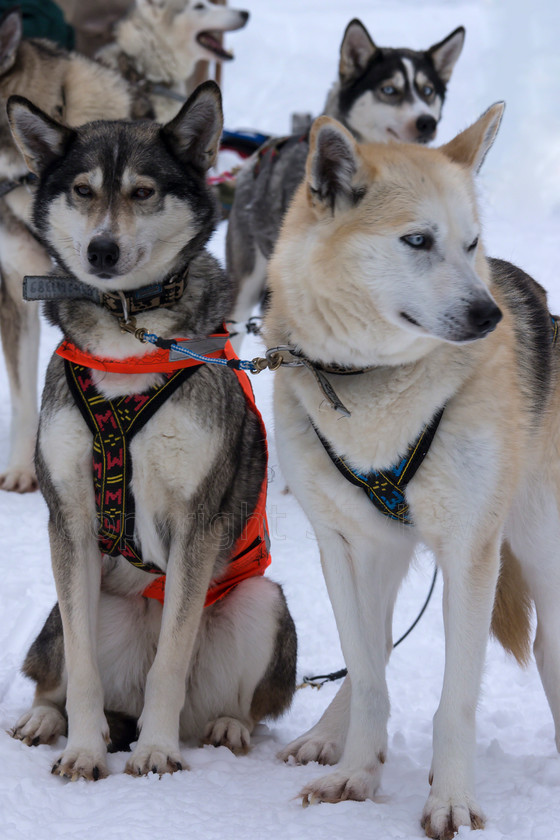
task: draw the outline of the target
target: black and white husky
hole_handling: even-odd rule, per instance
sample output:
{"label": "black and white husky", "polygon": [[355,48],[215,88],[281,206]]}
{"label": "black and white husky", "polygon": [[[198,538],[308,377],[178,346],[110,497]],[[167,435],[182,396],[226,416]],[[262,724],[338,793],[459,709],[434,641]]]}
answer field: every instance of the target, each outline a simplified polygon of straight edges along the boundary
{"label": "black and white husky", "polygon": [[[30,169],[39,179],[34,206],[34,222],[41,239],[64,272],[82,283],[86,299],[49,300],[47,314],[79,352],[90,354],[81,368],[55,354],[50,362],[42,404],[36,459],[39,483],[50,510],[50,541],[58,602],[29,652],[23,669],[37,684],[33,707],[15,726],[13,736],[30,744],[50,742],[68,729],[68,743],[52,771],[66,777],[96,779],[107,774],[106,754],[109,729],[104,709],[138,719],[140,736],[126,767],[131,774],[172,772],[185,766],[178,740],[196,737],[239,751],[247,750],[253,725],[263,717],[279,715],[289,704],[294,690],[296,643],[294,627],[280,587],[260,574],[246,579],[211,606],[204,607],[209,587],[221,581],[232,565],[232,552],[258,508],[266,473],[266,446],[262,426],[230,366],[196,366],[124,447],[124,463],[129,464],[128,485],[113,486],[110,496],[131,493],[133,507],[123,508],[122,519],[131,542],[102,556],[99,539],[105,526],[94,487],[95,449],[89,422],[76,400],[76,376],[89,392],[91,413],[100,427],[116,416],[128,435],[120,410],[149,397],[173,379],[158,371],[113,372],[116,363],[150,357],[134,335],[122,332],[108,299],[139,304],[135,325],[167,338],[201,339],[217,332],[232,297],[222,270],[204,248],[216,220],[216,205],[206,184],[206,171],[214,161],[222,127],[219,87],[209,81],[196,90],[174,120],[163,126],[150,122],[94,122],[75,130],[59,124],[19,96],[9,100],[9,114],[14,135]],[[144,596],[152,566],[166,572],[165,603]],[[122,559],[133,546],[141,555],[142,565]],[[161,288],[173,290],[168,300],[160,299]],[[114,459],[101,465],[104,480]],[[102,356],[106,370],[94,367]]]}
{"label": "black and white husky", "polygon": [[[425,51],[377,47],[360,21],[354,18],[347,27],[341,44],[338,78],[329,92],[323,113],[337,119],[361,142],[386,142],[391,141],[427,143],[435,137],[449,80],[463,46],[465,31],[462,26]],[[227,270],[237,290],[232,320],[243,325],[264,293],[267,262],[274,248],[285,212],[303,176],[309,146],[307,133],[287,137],[270,139],[251,159],[238,175],[227,235]],[[238,347],[242,336],[235,339]]]}

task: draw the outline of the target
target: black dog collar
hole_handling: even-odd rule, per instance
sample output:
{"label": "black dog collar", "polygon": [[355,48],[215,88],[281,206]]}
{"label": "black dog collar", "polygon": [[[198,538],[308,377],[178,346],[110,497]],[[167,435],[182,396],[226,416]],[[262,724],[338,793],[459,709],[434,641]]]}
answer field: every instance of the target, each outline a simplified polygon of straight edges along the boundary
{"label": "black dog collar", "polygon": [[162,307],[170,307],[180,300],[185,290],[188,270],[180,274],[174,274],[164,281],[132,290],[119,292],[111,291],[105,292],[81,282],[72,276],[49,275],[45,276],[25,276],[23,282],[23,299],[30,301],[43,301],[75,299],[88,300],[103,306],[112,313],[121,316],[124,309],[130,315]]}

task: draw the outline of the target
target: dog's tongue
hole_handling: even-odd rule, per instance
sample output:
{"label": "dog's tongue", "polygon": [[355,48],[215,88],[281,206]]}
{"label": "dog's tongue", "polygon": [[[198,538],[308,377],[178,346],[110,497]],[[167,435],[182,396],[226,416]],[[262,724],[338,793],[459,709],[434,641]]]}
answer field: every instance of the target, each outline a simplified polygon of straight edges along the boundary
{"label": "dog's tongue", "polygon": [[223,60],[230,60],[234,57],[232,52],[225,50],[221,43],[220,44],[219,36],[207,31],[205,32],[201,32],[197,37],[198,43],[206,49],[215,54]]}

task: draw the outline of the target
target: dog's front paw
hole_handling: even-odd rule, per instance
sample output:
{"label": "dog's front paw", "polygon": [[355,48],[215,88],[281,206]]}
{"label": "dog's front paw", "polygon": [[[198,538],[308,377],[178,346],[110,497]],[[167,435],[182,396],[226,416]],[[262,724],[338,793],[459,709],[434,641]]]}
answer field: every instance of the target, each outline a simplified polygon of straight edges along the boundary
{"label": "dog's front paw", "polygon": [[47,705],[33,707],[24,715],[18,721],[9,733],[13,738],[18,739],[29,746],[54,743],[60,735],[65,735],[67,727],[66,720],[60,709]]}
{"label": "dog's front paw", "polygon": [[247,753],[250,747],[250,732],[246,725],[237,719],[229,717],[221,717],[208,724],[205,730],[203,743],[217,747],[224,746],[228,748],[236,755],[242,755]]}
{"label": "dog's front paw", "polygon": [[430,794],[423,812],[422,825],[427,836],[436,840],[451,840],[457,832],[460,826],[467,826],[472,829],[484,829],[485,819],[483,814],[474,801],[469,796],[444,798]]}
{"label": "dog's front paw", "polygon": [[15,466],[7,469],[4,473],[0,474],[0,489],[13,492],[22,493],[32,492],[38,490],[38,482],[34,471],[31,467],[27,468]]}
{"label": "dog's front paw", "polygon": [[152,772],[161,776],[165,773],[172,773],[189,768],[184,761],[179,751],[175,749],[154,745],[139,746],[134,751],[127,763],[124,771],[130,775],[137,776],[146,775]]}
{"label": "dog's front paw", "polygon": [[379,786],[381,772],[380,767],[350,771],[341,770],[322,777],[307,785],[299,794],[302,798],[302,804],[305,806],[322,802],[335,803],[347,800],[354,800],[361,801],[373,798]]}
{"label": "dog's front paw", "polygon": [[324,765],[332,765],[338,763],[342,754],[343,744],[334,738],[323,737],[307,733],[290,743],[278,753],[278,758],[283,761],[287,762],[293,759],[294,763],[304,765],[310,762],[317,762]]}
{"label": "dog's front paw", "polygon": [[104,743],[99,749],[77,748],[67,748],[52,768],[52,774],[75,781],[82,778],[91,781],[96,781],[107,777],[108,773],[106,761],[106,747]]}

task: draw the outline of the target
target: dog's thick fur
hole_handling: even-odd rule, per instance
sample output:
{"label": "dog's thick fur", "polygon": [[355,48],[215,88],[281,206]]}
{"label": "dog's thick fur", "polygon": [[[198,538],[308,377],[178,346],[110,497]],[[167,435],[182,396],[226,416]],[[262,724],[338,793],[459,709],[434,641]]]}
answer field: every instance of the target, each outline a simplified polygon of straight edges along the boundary
{"label": "dog's thick fur", "polygon": [[[359,142],[379,141],[428,142],[435,136],[449,80],[463,46],[465,31],[461,26],[440,42],[423,51],[377,47],[360,21],[355,19],[346,28],[340,49],[338,78],[327,96],[324,113],[337,119],[351,131]],[[265,292],[266,265],[278,236],[283,217],[297,187],[303,179],[309,146],[307,137],[294,135],[275,150],[265,147],[250,160],[237,177],[234,201],[230,215],[226,243],[227,270],[235,284],[237,294],[232,320],[244,324]],[[241,336],[233,342],[240,347]],[[279,138],[272,140],[273,147]]]}
{"label": "dog's thick fur", "polygon": [[[143,95],[139,97],[118,74],[82,56],[64,51],[47,41],[22,38],[21,15],[14,10],[0,21],[0,181],[18,178],[27,174],[27,167],[11,136],[5,109],[7,98],[12,94],[32,95],[48,114],[70,125],[77,125],[102,117],[109,119],[147,116],[150,112],[150,104]],[[0,264],[1,274],[0,327],[10,386],[12,410],[10,455],[7,467],[0,477],[0,489],[24,492],[37,488],[32,461],[37,427],[37,363],[39,339],[38,306],[33,303],[25,303],[22,298],[22,278],[24,274],[44,274],[50,270],[50,259],[34,235],[31,214],[32,190],[22,185],[0,199]]]}
{"label": "dog's thick fur", "polygon": [[[126,768],[132,774],[172,772],[184,766],[178,738],[199,738],[240,751],[248,749],[251,730],[259,718],[279,715],[289,705],[295,684],[296,633],[280,587],[265,577],[248,579],[213,606],[202,609],[209,584],[226,566],[234,543],[256,505],[265,472],[265,440],[231,369],[204,364],[178,388],[130,443],[134,469],[131,484],[136,510],[135,540],[144,558],[167,571],[165,606],[141,596],[151,577],[120,558],[105,558],[100,592],[101,558],[97,542],[92,474],[92,437],[68,389],[62,359],[55,354],[49,366],[42,404],[36,459],[39,484],[49,506],[51,551],[60,611],[56,607],[28,654],[24,671],[38,683],[33,708],[17,724],[12,734],[28,743],[47,742],[65,730],[64,708],[68,716],[68,743],[53,771],[66,777],[95,779],[107,775],[106,744],[109,734],[103,707],[139,719],[140,737]],[[137,315],[137,324],[164,336],[202,337],[215,331],[226,313],[231,294],[221,269],[204,247],[215,225],[217,208],[206,182],[206,171],[214,162],[222,127],[219,87],[209,81],[195,92],[176,118],[163,127],[151,122],[96,122],[73,131],[52,120],[21,97],[11,99],[8,107],[15,137],[30,168],[39,176],[33,222],[61,268],[93,287],[125,290],[150,285],[189,268],[186,291],[176,305]],[[86,300],[49,302],[46,315],[78,346],[100,356],[120,358],[143,355],[147,349],[132,336],[123,334],[114,314]],[[107,398],[143,392],[162,377],[158,374],[92,373],[97,389]],[[106,249],[108,241],[114,245],[111,260],[91,259],[94,248]]]}
{"label": "dog's thick fur", "polygon": [[[327,404],[308,369],[281,369],[275,376],[276,439],[282,471],[313,525],[348,667],[348,678],[318,724],[282,752],[300,762],[340,763],[334,772],[309,782],[301,796],[312,802],[368,798],[376,794],[386,753],[389,700],[384,673],[392,645],[391,624],[395,597],[418,541],[430,547],[443,574],[446,657],[442,698],[435,717],[431,789],[422,819],[428,837],[449,838],[463,825],[480,828],[485,822],[474,792],[475,712],[492,613],[494,632],[521,663],[528,658],[531,601],[537,610],[536,658],[556,727],[556,743],[560,749],[560,619],[557,607],[560,573],[556,557],[560,536],[559,386],[559,353],[543,289],[517,267],[484,257],[473,179],[498,129],[503,107],[497,104],[449,144],[435,150],[411,145],[358,145],[344,127],[323,116],[314,125],[305,179],[285,219],[269,272],[271,299],[264,330],[267,346],[292,345],[316,364],[366,368],[360,375],[326,375],[352,416],[343,418]],[[414,526],[399,525],[380,515],[362,491],[347,481],[332,462],[313,427],[361,474],[395,465],[423,427],[443,405],[445,410],[430,450],[406,491]]]}
{"label": "dog's thick fur", "polygon": [[164,88],[183,97],[187,92],[187,82],[199,61],[230,61],[234,55],[223,48],[219,39],[221,34],[242,28],[247,22],[250,13],[204,0],[137,0],[130,12],[114,26],[114,41],[96,53],[99,60],[131,79],[146,84],[158,121],[168,121],[179,111],[180,103],[153,89],[154,84]]}

